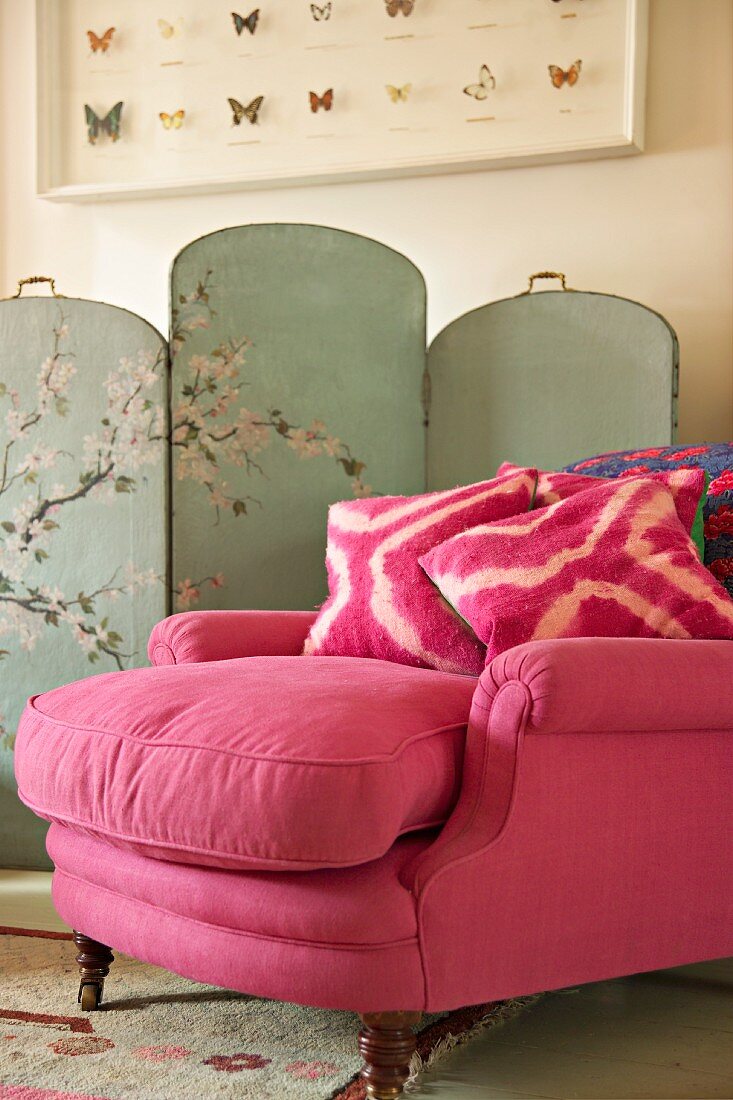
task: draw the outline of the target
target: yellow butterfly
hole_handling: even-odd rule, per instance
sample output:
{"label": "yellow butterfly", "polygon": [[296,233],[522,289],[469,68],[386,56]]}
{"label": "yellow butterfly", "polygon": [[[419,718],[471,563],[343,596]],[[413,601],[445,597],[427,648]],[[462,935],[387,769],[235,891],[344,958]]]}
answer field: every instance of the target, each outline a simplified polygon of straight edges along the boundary
{"label": "yellow butterfly", "polygon": [[175,129],[179,129],[182,127],[185,116],[185,109],[179,109],[172,115],[165,112],[159,112],[159,118],[161,119],[163,126],[166,130]]}
{"label": "yellow butterfly", "polygon": [[399,87],[388,84],[386,86],[386,91],[392,102],[396,104],[401,101],[406,102],[412,88],[412,83],[408,83],[403,86]]}
{"label": "yellow butterfly", "polygon": [[160,18],[157,23],[160,33],[164,39],[168,39],[181,34],[182,28],[183,20],[179,19],[176,24],[171,23],[164,19]]}

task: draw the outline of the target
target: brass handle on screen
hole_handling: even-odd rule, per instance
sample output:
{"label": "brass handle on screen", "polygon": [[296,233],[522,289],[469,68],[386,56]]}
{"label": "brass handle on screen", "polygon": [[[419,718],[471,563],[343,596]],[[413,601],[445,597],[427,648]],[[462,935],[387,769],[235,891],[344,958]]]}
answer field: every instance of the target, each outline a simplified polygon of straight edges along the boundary
{"label": "brass handle on screen", "polygon": [[22,288],[27,285],[46,283],[50,284],[50,288],[52,296],[58,298],[64,296],[56,292],[54,278],[43,275],[34,275],[19,280],[17,284],[17,289],[14,298],[19,298],[22,293]]}
{"label": "brass handle on screen", "polygon": [[529,295],[532,291],[535,280],[544,279],[556,279],[560,281],[563,291],[570,291],[574,290],[566,285],[566,276],[563,272],[545,271],[541,271],[533,274],[529,277],[528,289],[521,293]]}

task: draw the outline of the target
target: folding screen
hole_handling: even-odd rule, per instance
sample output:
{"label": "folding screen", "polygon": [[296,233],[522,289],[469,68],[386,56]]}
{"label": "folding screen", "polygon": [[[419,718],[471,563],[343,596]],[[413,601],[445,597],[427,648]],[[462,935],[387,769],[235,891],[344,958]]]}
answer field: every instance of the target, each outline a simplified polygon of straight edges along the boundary
{"label": "folding screen", "polygon": [[428,442],[428,483],[433,490],[492,475],[503,459],[555,469],[581,457],[601,452],[672,443],[677,385],[678,351],[675,333],[662,317],[634,301],[602,294],[563,290],[521,295],[480,307],[449,324],[433,341],[428,357],[432,396]]}
{"label": "folding screen", "polygon": [[430,489],[491,477],[502,458],[556,467],[586,453],[671,442],[677,365],[677,341],[665,320],[639,304],[605,295],[577,292],[524,295],[480,308],[456,320],[436,337],[425,360],[425,282],[412,262],[378,242],[337,230],[307,225],[253,225],[224,230],[192,242],[175,259],[171,276],[171,404],[166,400],[168,349],[163,338],[142,319],[115,307],[74,299],[12,299],[0,305],[0,865],[45,866],[42,824],[18,804],[11,775],[14,728],[27,695],[93,673],[145,663],[146,634],[172,603],[174,608],[313,608],[325,597],[325,535],[328,504],[353,494],[414,493]]}
{"label": "folding screen", "polygon": [[17,721],[27,697],[92,673],[143,664],[148,630],[166,611],[166,384],[167,346],[161,335],[141,318],[110,305],[75,299],[38,297],[0,301],[0,791],[0,866],[45,866],[44,825],[16,799],[12,748]]}
{"label": "folding screen", "polygon": [[421,401],[425,356],[425,285],[421,273],[408,259],[373,240],[317,225],[248,225],[215,233],[193,242],[176,257],[172,272],[173,574],[177,607],[313,607],[325,598],[324,539],[328,504],[355,493],[417,493],[424,485],[424,417]]}

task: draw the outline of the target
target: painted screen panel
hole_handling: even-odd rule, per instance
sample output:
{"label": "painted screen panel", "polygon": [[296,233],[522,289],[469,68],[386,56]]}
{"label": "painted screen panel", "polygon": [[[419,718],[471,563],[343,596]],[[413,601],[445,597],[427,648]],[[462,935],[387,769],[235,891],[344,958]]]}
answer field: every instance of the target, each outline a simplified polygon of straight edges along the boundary
{"label": "painted screen panel", "polygon": [[215,233],[190,244],[177,258],[172,271],[173,441],[173,573],[177,608],[312,608],[326,597],[325,538],[328,504],[357,493],[416,493],[424,487],[424,433],[421,391],[425,360],[425,288],[422,276],[408,259],[367,238],[315,225],[249,225]]}
{"label": "painted screen panel", "polygon": [[147,634],[167,610],[166,547],[167,452],[165,447],[167,346],[159,333],[137,316],[105,304],[73,299],[32,298],[0,302],[0,651],[0,866],[49,866],[44,850],[45,826],[17,800],[13,772],[13,734],[27,697],[91,674],[144,664]]}
{"label": "painted screen panel", "polygon": [[428,484],[433,490],[492,476],[501,460],[554,469],[579,458],[603,452],[672,442],[674,424],[678,342],[670,326],[658,315],[633,301],[600,294],[570,291],[537,293],[500,301],[474,310],[448,325],[432,342],[428,358],[432,393],[428,449]]}

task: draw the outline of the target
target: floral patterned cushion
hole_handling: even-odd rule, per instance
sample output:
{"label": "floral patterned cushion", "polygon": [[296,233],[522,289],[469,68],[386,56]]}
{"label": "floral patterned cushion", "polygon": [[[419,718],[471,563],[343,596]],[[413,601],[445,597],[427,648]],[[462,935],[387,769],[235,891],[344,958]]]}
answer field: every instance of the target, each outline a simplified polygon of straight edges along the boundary
{"label": "floral patterned cushion", "polygon": [[653,447],[640,450],[607,453],[579,461],[564,468],[568,471],[605,477],[625,476],[653,471],[695,467],[703,469],[710,479],[704,509],[704,563],[733,596],[733,441],[689,446]]}
{"label": "floral patterned cushion", "polygon": [[470,629],[445,602],[418,565],[420,555],[466,528],[528,511],[535,490],[537,471],[524,468],[509,476],[449,490],[408,497],[395,496],[339,502],[329,509],[326,561],[330,593],[309,633],[304,650],[305,655],[373,658],[448,672],[478,675],[483,669],[486,651]]}
{"label": "floral patterned cushion", "polygon": [[733,639],[733,602],[700,561],[695,548],[678,517],[672,495],[660,482],[642,476],[603,483],[536,511],[462,532],[421,557],[420,564],[448,601],[487,645],[487,661],[516,645],[537,640],[586,637],[701,638]]}

